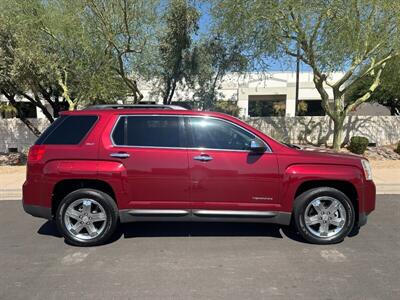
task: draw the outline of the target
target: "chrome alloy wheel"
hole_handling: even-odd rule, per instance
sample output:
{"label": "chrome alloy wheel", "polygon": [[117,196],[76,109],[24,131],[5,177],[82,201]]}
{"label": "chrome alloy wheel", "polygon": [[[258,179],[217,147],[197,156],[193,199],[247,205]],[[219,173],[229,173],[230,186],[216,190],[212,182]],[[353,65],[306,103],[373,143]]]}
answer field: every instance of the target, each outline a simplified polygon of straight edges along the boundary
{"label": "chrome alloy wheel", "polygon": [[65,227],[72,236],[78,239],[84,240],[88,240],[93,239],[100,235],[104,230],[106,226],[107,216],[103,207],[97,201],[90,199],[78,199],[73,202],[66,208],[64,218]]}
{"label": "chrome alloy wheel", "polygon": [[326,196],[322,196],[315,199],[309,203],[305,210],[304,217],[305,225],[310,232],[314,235],[318,237],[332,237],[339,234],[345,226],[346,222],[346,211],[344,205],[338,200],[334,198]]}

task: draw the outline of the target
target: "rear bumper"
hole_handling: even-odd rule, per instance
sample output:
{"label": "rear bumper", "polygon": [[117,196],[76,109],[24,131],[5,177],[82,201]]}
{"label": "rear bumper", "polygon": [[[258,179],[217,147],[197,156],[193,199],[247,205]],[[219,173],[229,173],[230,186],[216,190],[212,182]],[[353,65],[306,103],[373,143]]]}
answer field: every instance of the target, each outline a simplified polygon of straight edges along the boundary
{"label": "rear bumper", "polygon": [[41,199],[40,188],[40,184],[31,180],[26,180],[23,185],[22,189],[23,193],[22,198],[22,203],[24,211],[29,214],[35,217],[47,219],[49,220],[52,219],[52,213],[50,207],[43,206],[41,201],[38,199]]}
{"label": "rear bumper", "polygon": [[42,218],[50,220],[52,219],[52,215],[51,208],[44,207],[35,205],[26,205],[24,202],[23,204],[23,208],[25,212],[35,217]]}

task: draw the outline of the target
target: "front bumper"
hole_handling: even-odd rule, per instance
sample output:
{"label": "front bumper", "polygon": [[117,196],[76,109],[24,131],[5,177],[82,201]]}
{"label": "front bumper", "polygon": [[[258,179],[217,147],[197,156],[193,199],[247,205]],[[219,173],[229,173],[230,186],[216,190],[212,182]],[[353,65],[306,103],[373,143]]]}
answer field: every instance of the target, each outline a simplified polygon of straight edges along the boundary
{"label": "front bumper", "polygon": [[51,208],[44,207],[35,205],[26,205],[24,202],[23,204],[23,208],[25,212],[35,217],[42,218],[49,220],[53,219],[52,218],[52,215]]}
{"label": "front bumper", "polygon": [[376,187],[373,181],[367,181],[364,185],[364,204],[363,211],[367,214],[371,213],[374,209],[375,211],[376,201]]}
{"label": "front bumper", "polygon": [[367,222],[368,216],[374,209],[375,211],[376,199],[376,187],[373,181],[372,180],[370,181],[366,181],[363,187],[363,198],[361,203],[360,204],[360,211],[358,217],[358,227],[364,226]]}
{"label": "front bumper", "polygon": [[365,213],[359,213],[358,226],[359,227],[361,227],[367,224],[368,215]]}

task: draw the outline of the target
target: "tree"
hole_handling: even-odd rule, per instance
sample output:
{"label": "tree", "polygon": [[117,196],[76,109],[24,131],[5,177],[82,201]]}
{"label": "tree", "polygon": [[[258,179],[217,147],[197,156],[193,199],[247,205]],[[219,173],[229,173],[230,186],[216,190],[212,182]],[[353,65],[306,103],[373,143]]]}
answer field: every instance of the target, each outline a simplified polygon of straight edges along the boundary
{"label": "tree", "polygon": [[[254,0],[245,2],[236,0],[221,0],[216,2],[214,12],[219,28],[229,35],[233,37],[240,43],[245,44],[256,60],[260,60],[266,56],[283,57],[288,56],[299,57],[301,61],[311,67],[315,86],[321,96],[323,108],[334,124],[333,148],[338,150],[343,140],[343,128],[345,118],[349,112],[368,100],[381,83],[382,72],[389,61],[398,55],[398,39],[397,26],[399,19],[400,5],[397,1],[383,0],[327,0],[323,1],[317,0],[306,1],[288,0],[275,1],[271,0]],[[368,75],[373,79],[367,91],[352,102],[346,102],[345,93],[356,83]],[[344,71],[343,76],[333,81],[331,75],[338,71]],[[327,87],[333,89],[333,102],[330,102]]]}
{"label": "tree", "polygon": [[165,30],[160,39],[159,49],[160,55],[160,71],[158,75],[160,84],[160,92],[164,104],[171,104],[171,103],[177,84],[181,83],[187,74],[186,70],[191,68],[193,57],[191,51],[192,37],[198,29],[199,14],[196,8],[188,4],[186,0],[171,0],[168,8],[163,18],[165,22]]}
{"label": "tree", "polygon": [[[3,103],[1,107],[2,112],[13,112],[18,114],[21,120],[33,134],[37,136],[41,133],[34,124],[24,117],[17,105],[17,98],[25,98],[33,103],[37,106],[42,109],[43,113],[52,121],[52,117],[44,105],[34,96],[27,94],[24,89],[25,84],[19,80],[21,78],[21,74],[16,66],[18,65],[23,66],[24,64],[20,62],[16,36],[14,28],[7,17],[1,13],[0,13],[2,21],[0,24],[0,95],[3,95],[8,101],[8,103]],[[4,6],[0,6],[0,8],[4,8],[5,6],[3,1]],[[0,9],[2,13],[5,10]]]}
{"label": "tree", "polygon": [[[245,56],[241,53],[240,49],[237,45],[232,44],[221,36],[217,34],[213,37],[205,39],[198,42],[194,51],[194,65],[192,68],[192,80],[188,82],[190,86],[194,91],[193,99],[202,110],[221,110],[221,105],[217,105],[217,101],[222,99],[223,95],[219,94],[218,90],[225,75],[229,72],[240,72],[246,69],[248,61]],[[236,111],[231,106],[228,111]],[[225,106],[229,107],[231,105],[227,104]]]}
{"label": "tree", "polygon": [[45,10],[46,19],[39,24],[40,34],[45,34],[47,38],[47,43],[42,46],[40,50],[46,53],[50,59],[48,62],[48,67],[51,77],[55,79],[62,92],[62,96],[68,104],[70,110],[74,110],[78,104],[105,102],[109,101],[113,102],[117,99],[125,99],[127,92],[122,81],[112,70],[113,63],[105,53],[105,48],[103,44],[92,36],[85,11],[85,7],[78,2],[71,0],[53,0],[46,5]]}
{"label": "tree", "polygon": [[113,69],[123,81],[134,99],[134,103],[138,103],[143,97],[138,84],[140,78],[144,81],[153,75],[152,69],[156,60],[157,39],[156,37],[158,30],[159,18],[157,10],[159,7],[159,0],[85,0],[84,3],[88,18],[93,37],[106,46],[105,51],[109,58],[114,63]]}
{"label": "tree", "polygon": [[[400,78],[400,58],[397,57],[385,68],[382,74],[382,82],[378,88],[371,94],[369,101],[381,104],[389,108],[392,115],[400,115],[400,88],[399,84]],[[367,92],[373,80],[369,75],[356,83],[346,94],[347,101],[351,102],[358,98]]]}
{"label": "tree", "polygon": [[[1,55],[0,60],[0,91],[17,110],[16,98],[23,98],[29,101],[42,110],[49,122],[53,122],[59,111],[67,107],[71,110],[75,109],[78,102],[83,104],[90,103],[113,101],[126,97],[127,91],[122,81],[112,69],[112,62],[106,54],[104,45],[92,37],[84,14],[85,10],[79,3],[71,0],[35,1],[21,3],[12,1],[2,0],[0,7],[1,14],[0,36],[2,40],[0,46]],[[20,118],[35,135],[41,134],[29,120],[23,119],[19,113]]]}

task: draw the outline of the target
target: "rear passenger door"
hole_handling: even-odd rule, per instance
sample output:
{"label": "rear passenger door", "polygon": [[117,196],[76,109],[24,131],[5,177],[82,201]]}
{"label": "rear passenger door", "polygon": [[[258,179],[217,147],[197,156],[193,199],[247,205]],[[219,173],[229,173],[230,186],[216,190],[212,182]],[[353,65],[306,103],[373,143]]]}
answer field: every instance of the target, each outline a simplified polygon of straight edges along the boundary
{"label": "rear passenger door", "polygon": [[188,169],[188,159],[183,130],[183,120],[180,116],[158,115],[125,115],[118,118],[111,134],[112,147],[107,150],[108,159],[120,161],[127,171],[128,207],[135,208],[171,209],[176,208],[187,208],[189,204],[190,183]]}

